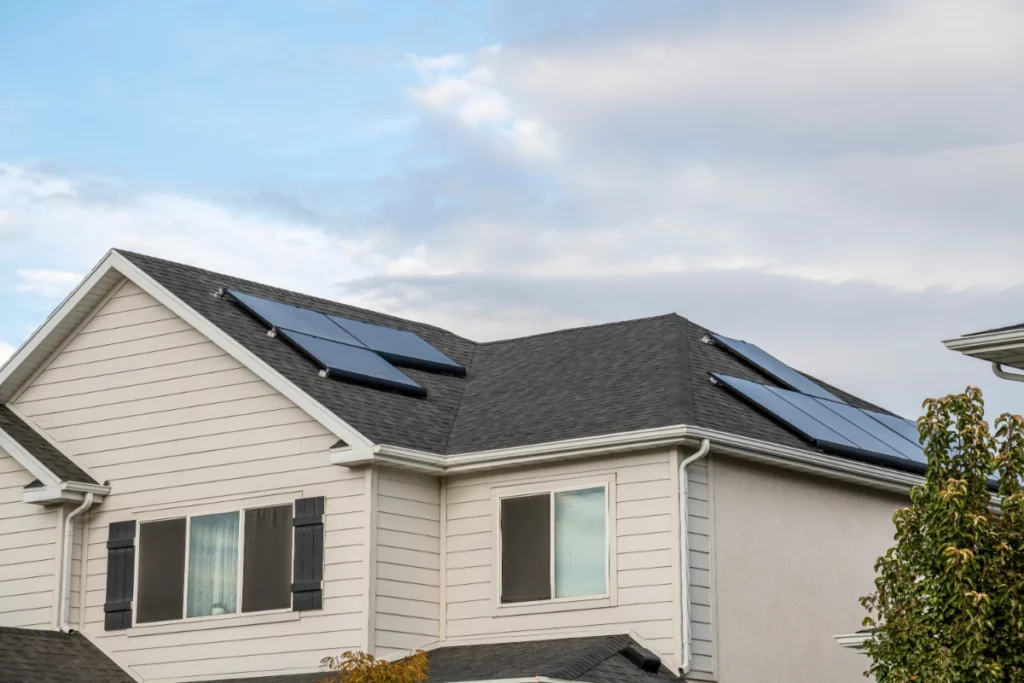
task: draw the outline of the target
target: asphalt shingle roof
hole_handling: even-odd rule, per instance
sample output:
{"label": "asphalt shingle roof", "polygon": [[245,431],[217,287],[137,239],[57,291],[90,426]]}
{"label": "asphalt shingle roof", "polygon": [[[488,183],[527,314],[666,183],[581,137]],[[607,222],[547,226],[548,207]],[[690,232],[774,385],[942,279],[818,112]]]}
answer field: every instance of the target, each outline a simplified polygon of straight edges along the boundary
{"label": "asphalt shingle roof", "polygon": [[[419,323],[135,253],[120,252],[152,278],[373,442],[449,454],[533,444],[678,424],[701,426],[797,448],[813,448],[796,434],[710,382],[711,371],[771,384],[776,382],[722,348],[702,341],[710,331],[676,314],[560,331],[489,343],[477,343],[430,325]],[[219,288],[230,288],[294,305],[414,332],[468,369],[465,379],[404,368],[403,372],[428,389],[428,398],[416,398],[319,377],[314,364],[288,345],[266,335],[266,328],[229,299],[213,296]],[[821,381],[815,380],[854,406],[883,410]]]}
{"label": "asphalt shingle roof", "polygon": [[0,683],[134,683],[134,679],[121,669],[81,634],[68,634],[58,631],[47,631],[0,627]]}
{"label": "asphalt shingle roof", "polygon": [[81,483],[96,484],[97,482],[26,423],[5,405],[0,404],[0,428],[32,455],[44,466],[63,481]]}
{"label": "asphalt shingle roof", "polygon": [[[429,683],[450,683],[542,677],[585,683],[649,683],[681,680],[662,665],[657,673],[649,673],[640,669],[622,654],[623,649],[637,645],[629,635],[611,635],[546,640],[443,647],[429,652]],[[313,673],[202,682],[207,683],[314,683],[326,675]]]}

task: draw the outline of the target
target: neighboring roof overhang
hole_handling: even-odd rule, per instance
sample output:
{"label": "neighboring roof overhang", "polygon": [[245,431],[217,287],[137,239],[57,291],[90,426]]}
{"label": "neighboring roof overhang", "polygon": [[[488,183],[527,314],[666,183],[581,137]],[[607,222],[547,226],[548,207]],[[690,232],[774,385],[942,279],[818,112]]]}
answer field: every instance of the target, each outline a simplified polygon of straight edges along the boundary
{"label": "neighboring roof overhang", "polygon": [[866,629],[850,634],[842,634],[833,636],[833,638],[841,647],[859,650],[863,650],[866,643],[874,638],[876,633],[871,629]]}
{"label": "neighboring roof overhang", "polygon": [[1024,370],[1024,328],[1018,327],[966,335],[943,341],[944,345],[949,349],[966,355],[993,363],[1001,364]]}
{"label": "neighboring roof overhang", "polygon": [[[370,447],[372,442],[256,356],[203,316],[184,303],[116,250],[111,250],[103,259],[0,369],[0,404],[8,402],[23,384],[31,379],[76,331],[88,317],[90,313],[114,288],[123,278],[127,278],[207,337],[211,341],[281,393],[342,440],[356,447]],[[48,485],[54,484],[52,473],[33,470],[25,465],[41,481]]]}
{"label": "neighboring roof overhang", "polygon": [[904,493],[925,480],[921,474],[899,469],[901,463],[894,458],[891,467],[832,456],[808,449],[794,448],[709,429],[687,425],[665,427],[503,449],[451,455],[442,455],[384,445],[362,448],[346,448],[332,451],[331,462],[346,466],[385,465],[442,476],[622,453],[661,447],[696,445],[706,439],[710,440],[713,452],[749,460],[764,462],[789,469],[889,491]]}

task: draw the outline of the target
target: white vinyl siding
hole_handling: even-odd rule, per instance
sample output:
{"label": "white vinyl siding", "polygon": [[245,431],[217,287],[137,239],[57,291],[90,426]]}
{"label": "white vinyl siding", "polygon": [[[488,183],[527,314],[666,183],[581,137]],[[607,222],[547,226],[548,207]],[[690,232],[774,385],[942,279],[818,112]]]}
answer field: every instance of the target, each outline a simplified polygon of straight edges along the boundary
{"label": "white vinyl siding", "polygon": [[[362,603],[366,528],[364,473],[329,464],[328,449],[338,438],[136,286],[126,282],[14,402],[20,410],[99,480],[110,480],[114,492],[91,514],[86,564],[85,633],[146,682],[316,671],[321,657],[363,647],[365,616]],[[189,630],[158,628],[109,632],[103,631],[108,525],[114,521],[150,518],[163,512],[184,514],[231,499],[241,508],[313,496],[325,496],[325,578],[323,610],[283,615],[243,615],[186,625]]]}
{"label": "white vinyl siding", "polygon": [[439,480],[435,477],[389,469],[378,471],[377,491],[375,655],[379,657],[419,648],[437,641],[439,633],[440,507]]}
{"label": "white vinyl siding", "polygon": [[[467,642],[503,635],[514,637],[563,637],[598,632],[636,632],[664,657],[679,661],[679,641],[673,627],[677,604],[673,598],[673,585],[678,579],[672,556],[679,553],[679,544],[672,532],[673,515],[678,515],[671,474],[671,452],[665,451],[589,460],[551,466],[449,478],[447,489],[446,590],[447,638]],[[571,486],[573,477],[582,481],[612,474],[615,486],[617,536],[610,541],[616,556],[617,605],[578,610],[570,604],[558,605],[557,611],[545,611],[542,605],[535,613],[524,607],[506,616],[496,605],[495,534],[493,488],[555,481],[558,488]]]}
{"label": "white vinyl siding", "polygon": [[35,479],[12,457],[0,449],[0,626],[30,628],[50,628],[54,617],[55,582],[58,511],[54,509],[22,502],[23,487]]}

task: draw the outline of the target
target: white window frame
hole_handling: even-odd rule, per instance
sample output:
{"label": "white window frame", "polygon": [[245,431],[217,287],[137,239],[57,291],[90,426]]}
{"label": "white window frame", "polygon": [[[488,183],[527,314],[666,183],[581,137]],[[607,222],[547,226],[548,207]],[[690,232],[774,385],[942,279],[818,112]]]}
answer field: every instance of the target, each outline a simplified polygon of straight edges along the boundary
{"label": "white window frame", "polygon": [[[235,502],[229,507],[219,507],[192,512],[179,512],[163,511],[154,514],[141,516],[136,521],[137,525],[133,591],[132,628],[144,629],[154,627],[180,626],[204,622],[278,614],[292,613],[292,607],[249,612],[242,612],[243,578],[244,566],[245,514],[247,510],[281,507],[291,505],[294,516],[294,500],[283,501],[277,502],[265,502],[241,507]],[[239,515],[239,530],[237,584],[237,608],[235,612],[216,615],[188,617],[187,610],[191,524],[193,518],[229,513],[233,512]],[[178,619],[138,623],[138,593],[141,577],[139,572],[141,557],[142,542],[141,525],[149,523],[179,519],[185,518],[185,532],[184,573],[182,603],[182,617]],[[291,567],[289,581],[289,585],[294,581],[294,564],[290,563]],[[292,542],[292,552],[294,555],[294,536]]]}
{"label": "white window frame", "polygon": [[[492,605],[494,616],[508,616],[617,606],[617,543],[615,474],[581,477],[567,477],[535,483],[495,487],[491,490],[493,514],[492,541],[493,552],[492,565],[495,578]],[[603,488],[605,492],[605,504],[606,590],[604,594],[555,598],[555,495],[559,493],[593,489]],[[501,500],[528,496],[548,493],[550,508],[550,549],[549,553],[551,598],[537,601],[506,603],[501,602],[502,569]]]}

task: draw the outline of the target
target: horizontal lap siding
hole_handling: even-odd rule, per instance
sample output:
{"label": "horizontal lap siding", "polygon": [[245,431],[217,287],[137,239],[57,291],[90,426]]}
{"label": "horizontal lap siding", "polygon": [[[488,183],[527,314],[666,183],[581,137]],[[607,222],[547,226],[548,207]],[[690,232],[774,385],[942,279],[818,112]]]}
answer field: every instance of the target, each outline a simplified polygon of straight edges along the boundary
{"label": "horizontal lap siding", "polygon": [[[514,636],[564,637],[592,632],[635,631],[664,656],[678,659],[678,641],[673,636],[674,599],[672,557],[679,547],[671,529],[675,509],[668,451],[578,462],[523,471],[449,478],[447,491],[446,586],[447,634],[452,639],[488,638],[503,634]],[[554,481],[556,486],[566,486],[566,478],[607,475],[615,475],[616,489],[617,562],[618,606],[503,616],[495,615],[494,526],[492,492],[493,487]]]}
{"label": "horizontal lap siding", "polygon": [[440,494],[438,478],[385,468],[378,473],[377,494],[375,654],[380,657],[422,647],[437,640],[439,635],[440,515]]}
{"label": "horizontal lap siding", "polygon": [[[360,647],[362,641],[365,531],[367,523],[363,474],[329,464],[328,450],[337,438],[231,357],[129,282],[99,312],[17,399],[16,406],[99,480],[110,480],[113,494],[91,513],[85,564],[86,588],[84,599],[76,594],[71,605],[84,604],[85,633],[146,681],[182,681],[213,677],[315,671],[321,657]],[[227,625],[173,633],[107,632],[103,630],[106,577],[106,545],[109,523],[155,514],[184,515],[235,500],[239,508],[280,503],[283,498],[325,496],[325,578],[323,611],[303,612],[298,619],[233,626]],[[79,546],[77,567],[83,567]]]}
{"label": "horizontal lap siding", "polygon": [[712,624],[711,557],[709,486],[709,474],[706,460],[700,460],[688,466],[688,544],[690,568],[690,579],[692,670],[694,675],[710,678],[715,674]]}
{"label": "horizontal lap siding", "polygon": [[0,627],[51,628],[53,614],[57,532],[56,528],[58,515],[56,510],[22,502],[23,487],[35,478],[10,456],[0,450]]}

